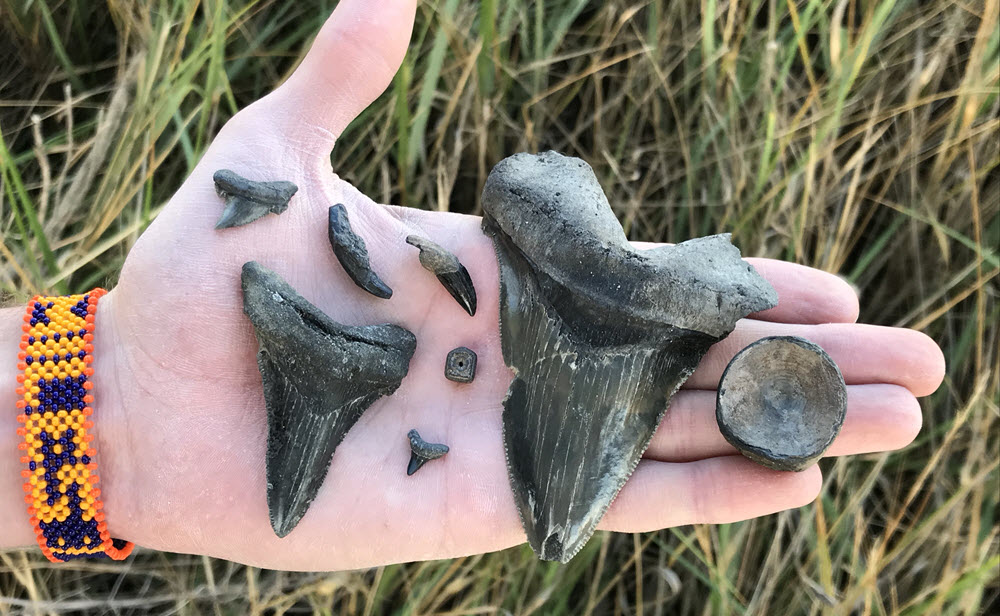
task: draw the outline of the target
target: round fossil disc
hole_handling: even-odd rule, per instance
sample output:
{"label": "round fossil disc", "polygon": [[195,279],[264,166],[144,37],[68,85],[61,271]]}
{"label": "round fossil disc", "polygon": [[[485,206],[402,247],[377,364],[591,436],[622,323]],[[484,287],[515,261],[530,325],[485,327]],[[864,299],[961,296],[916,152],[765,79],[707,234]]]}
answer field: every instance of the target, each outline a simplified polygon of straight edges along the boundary
{"label": "round fossil disc", "polygon": [[748,458],[773,469],[787,471],[801,471],[814,463],[830,445],[839,432],[845,418],[847,399],[845,382],[836,364],[820,347],[802,338],[790,336],[775,336],[761,339],[740,351],[728,365],[722,376],[718,390],[716,416],[721,431],[725,438]]}

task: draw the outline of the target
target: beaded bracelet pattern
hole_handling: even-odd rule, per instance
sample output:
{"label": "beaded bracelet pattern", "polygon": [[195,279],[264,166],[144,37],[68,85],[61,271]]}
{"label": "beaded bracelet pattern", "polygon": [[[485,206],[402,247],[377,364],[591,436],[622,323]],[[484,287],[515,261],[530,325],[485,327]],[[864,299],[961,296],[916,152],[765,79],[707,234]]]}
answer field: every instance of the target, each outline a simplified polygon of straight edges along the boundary
{"label": "beaded bracelet pattern", "polygon": [[35,297],[28,305],[22,328],[24,332],[20,345],[17,382],[19,434],[25,439],[21,444],[25,498],[29,515],[43,553],[53,562],[63,562],[78,558],[94,557],[121,560],[131,554],[134,544],[110,537],[102,507],[91,431],[93,410],[92,373],[94,325],[97,302],[107,291],[96,289],[87,294],[58,297]]}

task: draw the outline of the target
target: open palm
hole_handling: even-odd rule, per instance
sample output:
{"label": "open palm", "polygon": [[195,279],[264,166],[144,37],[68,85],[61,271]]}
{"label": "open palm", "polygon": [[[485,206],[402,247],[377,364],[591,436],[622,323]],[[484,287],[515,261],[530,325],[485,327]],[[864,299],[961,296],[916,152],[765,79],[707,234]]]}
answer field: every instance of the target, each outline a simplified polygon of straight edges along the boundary
{"label": "open palm", "polygon": [[[341,569],[493,551],[525,541],[508,484],[501,433],[501,404],[512,375],[503,364],[499,346],[497,265],[491,242],[479,231],[479,218],[377,205],[331,171],[328,155],[342,129],[388,85],[405,51],[414,13],[413,0],[374,3],[344,0],[322,30],[307,58],[283,87],[238,114],[224,128],[204,158],[129,255],[118,286],[100,305],[96,372],[103,489],[112,534],[151,548],[213,555],[274,569]],[[742,458],[724,440],[714,423],[714,389],[728,360],[747,343],[765,335],[799,334],[823,346],[838,363],[849,386],[849,407],[844,429],[830,451],[834,455],[886,450],[905,446],[920,428],[920,412],[915,397],[933,392],[943,376],[943,359],[935,344],[918,332],[854,324],[858,301],[848,286],[832,275],[779,261],[751,260],[779,293],[779,306],[741,322],[731,336],[714,347],[674,401],[643,460],[605,517],[602,528],[625,531],[651,530],[679,524],[729,522],[800,506],[815,498],[821,483],[818,467],[797,474],[768,471]],[[297,529],[281,540],[270,529],[265,494],[264,463],[267,427],[253,329],[242,311],[239,270],[251,259],[277,272],[306,298],[337,321],[349,325],[396,323],[415,333],[418,342],[407,377],[394,395],[375,402],[337,449],[323,488]],[[289,180],[300,186],[287,211],[235,229],[213,230],[223,205],[213,190],[212,173],[226,167],[254,180]],[[355,286],[335,259],[326,237],[327,208],[344,202],[355,230],[366,240],[374,269],[395,292],[390,300],[377,299]],[[428,237],[457,254],[469,270],[478,291],[479,312],[470,318],[430,273],[422,269],[405,236],[416,233]],[[451,453],[410,478],[405,473],[409,452],[406,433],[414,427],[429,440],[449,444]],[[472,384],[455,384],[442,377],[445,355],[460,345],[479,354],[478,376]]]}

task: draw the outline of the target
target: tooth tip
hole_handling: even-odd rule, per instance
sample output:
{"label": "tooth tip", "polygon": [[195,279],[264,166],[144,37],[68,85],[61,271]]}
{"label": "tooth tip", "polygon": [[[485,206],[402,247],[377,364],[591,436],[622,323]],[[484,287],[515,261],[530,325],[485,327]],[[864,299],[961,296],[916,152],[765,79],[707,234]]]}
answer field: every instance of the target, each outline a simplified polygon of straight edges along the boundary
{"label": "tooth tip", "polygon": [[392,289],[386,284],[373,274],[373,277],[369,280],[369,284],[364,288],[371,294],[382,299],[389,299],[392,297],[393,293]]}
{"label": "tooth tip", "polygon": [[411,476],[417,472],[427,461],[427,460],[414,454],[410,458],[407,469],[407,476]]}

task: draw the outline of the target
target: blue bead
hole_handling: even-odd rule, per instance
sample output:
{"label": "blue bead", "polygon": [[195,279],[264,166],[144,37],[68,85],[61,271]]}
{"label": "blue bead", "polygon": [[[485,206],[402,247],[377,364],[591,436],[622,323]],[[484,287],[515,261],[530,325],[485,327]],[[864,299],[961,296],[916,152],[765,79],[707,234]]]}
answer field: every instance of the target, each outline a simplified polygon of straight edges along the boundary
{"label": "blue bead", "polygon": [[54,333],[53,336],[53,340],[58,342],[60,339],[60,334],[58,333]]}
{"label": "blue bead", "polygon": [[35,471],[37,467],[37,465],[35,461],[30,461],[28,465],[30,471]]}
{"label": "blue bead", "polygon": [[31,326],[33,326],[37,325],[38,321],[36,318],[32,318],[29,322]]}
{"label": "blue bead", "polygon": [[49,336],[43,335],[40,337],[40,341],[43,343],[47,342]]}
{"label": "blue bead", "polygon": [[81,462],[86,465],[90,463],[90,457],[86,455],[84,455],[83,457],[82,455]]}

